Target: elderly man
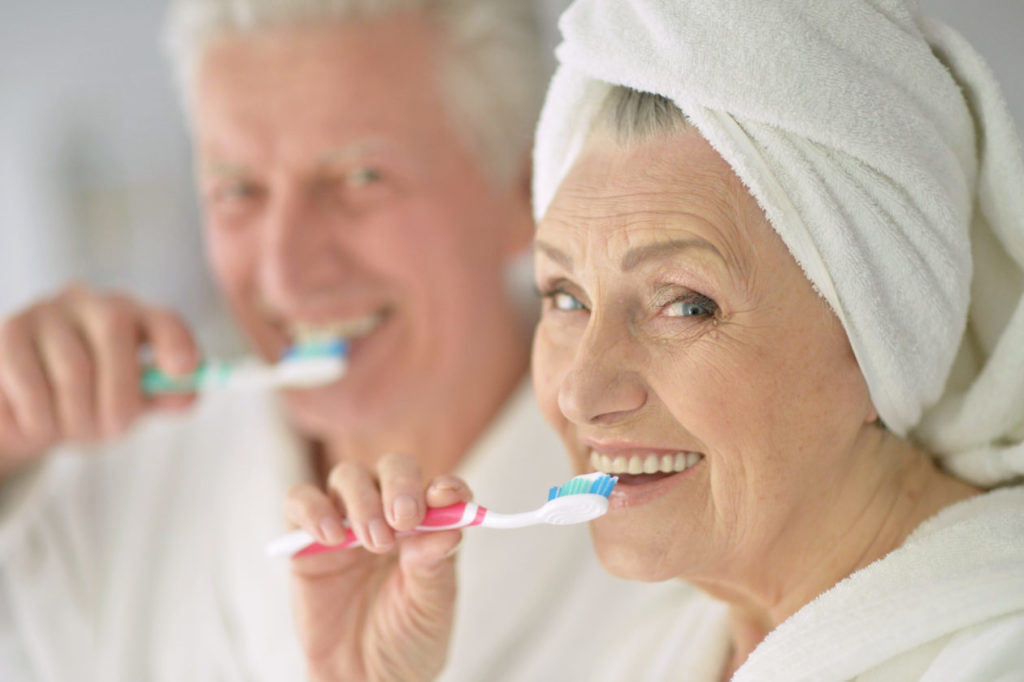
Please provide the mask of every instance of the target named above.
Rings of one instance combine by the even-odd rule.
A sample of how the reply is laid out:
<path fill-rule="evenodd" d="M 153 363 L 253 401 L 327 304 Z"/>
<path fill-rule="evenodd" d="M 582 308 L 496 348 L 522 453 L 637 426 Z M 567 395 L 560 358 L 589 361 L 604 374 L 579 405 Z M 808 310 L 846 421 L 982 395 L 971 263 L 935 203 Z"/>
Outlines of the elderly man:
<path fill-rule="evenodd" d="M 542 86 L 535 21 L 526 3 L 499 1 L 297 3 L 180 0 L 171 13 L 171 42 L 190 112 L 210 263 L 235 319 L 259 356 L 270 361 L 306 333 L 343 328 L 352 334 L 347 374 L 330 385 L 275 395 L 257 391 L 190 398 L 145 398 L 139 389 L 138 350 L 148 345 L 158 367 L 172 374 L 193 370 L 201 354 L 188 327 L 174 314 L 124 296 L 73 288 L 4 322 L 0 343 L 0 680 L 298 680 L 306 674 L 288 599 L 288 566 L 263 557 L 264 543 L 284 530 L 280 502 L 294 486 L 323 487 L 329 471 L 369 471 L 388 465 L 387 453 L 412 453 L 424 478 L 457 469 L 487 505 L 510 512 L 537 506 L 548 486 L 570 475 L 525 386 L 529 339 L 506 282 L 507 266 L 531 238 L 527 156 Z M 452 680 L 514 680 L 588 677 L 585 648 L 608 635 L 564 626 L 637 601 L 593 566 L 583 528 L 549 528 L 469 537 L 457 558 L 462 605 L 445 674 Z M 380 555 L 409 586 L 416 583 L 393 553 Z M 186 408 L 171 418 L 161 408 Z"/>

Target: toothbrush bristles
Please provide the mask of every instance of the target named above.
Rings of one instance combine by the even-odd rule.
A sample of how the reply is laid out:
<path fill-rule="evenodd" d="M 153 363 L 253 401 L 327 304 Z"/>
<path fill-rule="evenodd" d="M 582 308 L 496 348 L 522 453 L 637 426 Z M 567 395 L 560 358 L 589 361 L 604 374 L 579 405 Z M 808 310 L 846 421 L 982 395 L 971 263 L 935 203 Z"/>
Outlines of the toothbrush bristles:
<path fill-rule="evenodd" d="M 284 356 L 281 360 L 312 357 L 335 356 L 342 356 L 347 355 L 347 343 L 345 339 L 339 338 L 330 339 L 308 340 L 294 344 L 286 349 Z"/>
<path fill-rule="evenodd" d="M 560 497 L 579 494 L 597 494 L 608 498 L 619 478 L 600 473 L 580 476 L 575 477 L 561 486 L 554 486 L 549 489 L 548 501 Z"/>

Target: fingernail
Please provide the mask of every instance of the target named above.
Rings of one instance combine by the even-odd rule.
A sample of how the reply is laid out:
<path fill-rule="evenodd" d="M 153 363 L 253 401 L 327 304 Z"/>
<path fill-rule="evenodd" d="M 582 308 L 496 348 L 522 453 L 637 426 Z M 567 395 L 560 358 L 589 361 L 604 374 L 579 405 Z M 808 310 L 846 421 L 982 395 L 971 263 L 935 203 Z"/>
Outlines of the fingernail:
<path fill-rule="evenodd" d="M 462 488 L 462 482 L 457 479 L 441 479 L 432 483 L 431 487 L 433 491 L 455 491 Z"/>
<path fill-rule="evenodd" d="M 339 544 L 344 540 L 345 532 L 343 525 L 335 518 L 328 517 L 321 520 L 319 526 L 327 545 L 334 545 Z"/>
<path fill-rule="evenodd" d="M 388 533 L 387 526 L 382 519 L 373 519 L 367 523 L 368 532 L 373 543 L 378 548 L 386 546 L 390 544 L 390 538 Z"/>
<path fill-rule="evenodd" d="M 410 495 L 399 495 L 393 502 L 392 511 L 394 520 L 398 521 L 417 517 L 418 512 L 418 504 Z"/>

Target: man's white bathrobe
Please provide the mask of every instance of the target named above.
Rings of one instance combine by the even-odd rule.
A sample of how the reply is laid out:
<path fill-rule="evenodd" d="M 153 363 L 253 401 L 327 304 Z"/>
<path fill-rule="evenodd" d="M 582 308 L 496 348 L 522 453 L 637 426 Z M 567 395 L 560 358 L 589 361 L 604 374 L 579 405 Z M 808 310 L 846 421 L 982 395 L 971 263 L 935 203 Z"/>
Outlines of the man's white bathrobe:
<path fill-rule="evenodd" d="M 269 394 L 211 395 L 188 417 L 150 419 L 124 440 L 91 453 L 65 451 L 0 488 L 0 682 L 300 682 L 305 678 L 289 605 L 287 562 L 265 557 L 264 544 L 284 530 L 280 503 L 290 485 L 310 478 L 300 444 Z M 617 640 L 615 625 L 655 603 L 685 603 L 692 593 L 682 585 L 642 585 L 608 578 L 592 555 L 587 527 L 545 527 L 509 531 L 468 529 L 458 561 L 460 596 L 445 682 L 517 682 L 591 679 L 602 664 L 591 653 L 606 650 Z M 498 511 L 522 511 L 544 503 L 548 487 L 571 476 L 561 444 L 542 420 L 528 384 L 517 391 L 474 448 L 461 472 L 473 487 L 477 500 Z"/>

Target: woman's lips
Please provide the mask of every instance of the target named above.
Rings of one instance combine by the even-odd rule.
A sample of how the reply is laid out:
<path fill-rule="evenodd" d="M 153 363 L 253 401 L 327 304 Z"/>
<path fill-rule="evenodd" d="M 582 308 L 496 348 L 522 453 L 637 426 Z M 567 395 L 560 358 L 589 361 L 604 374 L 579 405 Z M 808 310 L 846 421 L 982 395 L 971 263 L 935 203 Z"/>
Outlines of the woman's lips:
<path fill-rule="evenodd" d="M 683 471 L 697 463 L 702 456 L 697 452 L 663 450 L 648 450 L 644 449 L 630 450 L 617 449 L 601 451 L 595 449 L 590 452 L 589 463 L 595 470 L 610 474 L 642 474 L 677 473 Z"/>
<path fill-rule="evenodd" d="M 626 475 L 622 476 L 609 497 L 609 511 L 626 509 L 644 504 L 664 494 L 689 480 L 703 464 L 703 458 L 697 464 L 682 472 L 671 474 L 642 475 L 636 476 Z"/>
<path fill-rule="evenodd" d="M 589 462 L 593 469 L 618 476 L 619 480 L 609 499 L 609 511 L 641 505 L 684 483 L 703 462 L 704 456 L 700 453 L 659 449 L 604 447 L 590 451 Z"/>

